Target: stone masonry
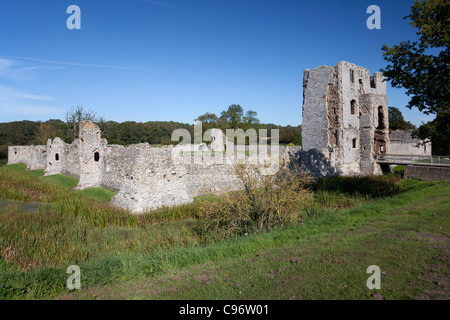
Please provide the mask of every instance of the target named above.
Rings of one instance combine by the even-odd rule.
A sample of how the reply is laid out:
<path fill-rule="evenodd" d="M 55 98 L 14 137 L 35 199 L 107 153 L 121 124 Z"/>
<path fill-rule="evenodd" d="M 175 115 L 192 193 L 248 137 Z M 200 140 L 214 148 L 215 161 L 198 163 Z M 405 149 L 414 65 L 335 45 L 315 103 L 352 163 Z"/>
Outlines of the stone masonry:
<path fill-rule="evenodd" d="M 79 138 L 68 144 L 59 138 L 49 139 L 46 146 L 11 146 L 8 150 L 8 164 L 24 162 L 29 170 L 44 169 L 45 175 L 64 174 L 79 178 L 77 189 L 104 187 L 118 191 L 111 201 L 116 205 L 137 213 L 165 206 L 172 206 L 191 203 L 197 195 L 241 189 L 241 185 L 234 172 L 234 165 L 245 162 L 256 165 L 267 174 L 274 174 L 281 162 L 288 162 L 316 176 L 381 174 L 381 169 L 374 157 L 390 152 L 390 139 L 395 152 L 431 154 L 431 143 L 422 143 L 421 149 L 414 146 L 421 143 L 402 133 L 395 132 L 389 137 L 386 84 L 381 73 L 369 74 L 369 70 L 341 60 L 335 67 L 324 66 L 304 71 L 303 88 L 303 122 L 302 129 L 303 147 L 278 147 L 276 133 L 272 132 L 271 148 L 265 148 L 260 144 L 256 149 L 234 144 L 220 129 L 210 129 L 209 136 L 211 143 L 182 144 L 175 146 L 152 147 L 147 143 L 126 146 L 108 144 L 102 137 L 99 127 L 90 121 L 80 122 Z M 240 131 L 239 136 L 248 135 L 249 131 Z"/>
<path fill-rule="evenodd" d="M 374 159 L 377 155 L 389 152 L 388 118 L 386 84 L 381 73 L 375 73 L 371 77 L 368 70 L 345 61 L 340 61 L 335 67 L 323 66 L 310 70 L 304 70 L 303 89 L 304 98 L 303 107 L 303 119 L 302 130 L 304 158 L 309 156 L 316 159 L 317 165 L 325 167 L 328 174 L 348 175 L 369 174 L 381 174 L 381 169 Z"/>

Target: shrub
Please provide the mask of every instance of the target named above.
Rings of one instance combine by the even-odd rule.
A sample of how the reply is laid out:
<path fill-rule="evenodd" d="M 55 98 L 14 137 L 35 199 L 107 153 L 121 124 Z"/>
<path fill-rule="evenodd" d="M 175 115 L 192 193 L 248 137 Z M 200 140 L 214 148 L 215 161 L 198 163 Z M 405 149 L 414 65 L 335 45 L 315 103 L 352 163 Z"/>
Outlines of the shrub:
<path fill-rule="evenodd" d="M 310 176 L 296 171 L 289 170 L 284 164 L 274 176 L 263 175 L 257 167 L 251 166 L 235 166 L 235 173 L 242 186 L 242 190 L 223 194 L 215 201 L 206 201 L 200 206 L 198 219 L 203 223 L 204 231 L 212 231 L 220 239 L 252 233 L 258 233 L 301 221 L 306 208 L 312 201 L 313 194 L 304 187 L 311 181 Z"/>
<path fill-rule="evenodd" d="M 339 176 L 319 179 L 316 183 L 312 185 L 312 189 L 317 191 L 319 190 L 345 193 L 351 195 L 364 195 L 374 198 L 397 195 L 400 191 L 400 186 L 399 184 L 401 177 L 397 175 L 393 175 L 378 176 Z"/>
<path fill-rule="evenodd" d="M 394 167 L 393 172 L 395 175 L 399 175 L 402 179 L 404 177 L 405 167 L 405 165 L 399 165 Z"/>

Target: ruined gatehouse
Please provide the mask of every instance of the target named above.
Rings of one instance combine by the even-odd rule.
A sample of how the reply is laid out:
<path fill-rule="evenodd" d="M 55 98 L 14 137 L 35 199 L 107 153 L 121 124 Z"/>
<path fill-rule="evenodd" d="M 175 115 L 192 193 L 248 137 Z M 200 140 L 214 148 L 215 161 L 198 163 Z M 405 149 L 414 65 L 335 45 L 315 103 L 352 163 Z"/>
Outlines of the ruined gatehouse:
<path fill-rule="evenodd" d="M 327 170 L 337 175 L 380 174 L 382 170 L 375 160 L 377 155 L 389 153 L 389 130 L 386 88 L 386 83 L 382 74 L 377 72 L 371 76 L 368 70 L 359 66 L 341 60 L 335 67 L 323 66 L 310 70 L 304 70 L 303 88 L 304 92 L 302 133 L 303 139 L 303 150 L 312 153 L 317 157 L 317 161 L 327 164 Z"/>

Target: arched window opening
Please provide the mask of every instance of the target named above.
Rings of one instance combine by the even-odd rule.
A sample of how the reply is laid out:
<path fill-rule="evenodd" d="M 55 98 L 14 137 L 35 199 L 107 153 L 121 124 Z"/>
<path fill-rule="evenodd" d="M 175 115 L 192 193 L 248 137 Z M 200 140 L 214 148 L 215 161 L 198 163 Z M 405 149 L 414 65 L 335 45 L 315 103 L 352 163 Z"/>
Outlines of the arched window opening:
<path fill-rule="evenodd" d="M 356 114 L 356 100 L 351 100 L 351 113 L 352 115 Z"/>
<path fill-rule="evenodd" d="M 385 122 L 383 108 L 384 107 L 380 106 L 378 108 L 378 125 L 377 129 L 385 129 Z"/>
<path fill-rule="evenodd" d="M 100 156 L 99 152 L 95 152 L 94 155 L 94 161 L 98 162 L 100 160 Z"/>
<path fill-rule="evenodd" d="M 55 155 L 55 160 L 58 161 L 59 161 L 59 155 L 57 152 Z"/>
<path fill-rule="evenodd" d="M 349 70 L 350 80 L 351 83 L 354 83 L 354 70 Z"/>

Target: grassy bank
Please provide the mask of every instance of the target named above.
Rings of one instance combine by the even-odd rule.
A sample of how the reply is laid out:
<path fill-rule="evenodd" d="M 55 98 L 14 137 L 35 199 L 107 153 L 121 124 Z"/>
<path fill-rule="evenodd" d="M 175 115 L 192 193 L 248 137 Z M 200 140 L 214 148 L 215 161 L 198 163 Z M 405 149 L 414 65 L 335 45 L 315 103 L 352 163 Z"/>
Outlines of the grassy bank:
<path fill-rule="evenodd" d="M 353 260 L 346 256 L 348 247 L 357 256 L 369 255 L 366 245 L 373 241 L 387 245 L 387 231 L 416 230 L 427 235 L 424 225 L 432 230 L 438 225 L 444 228 L 437 232 L 443 237 L 448 236 L 449 182 L 437 182 L 403 181 L 387 189 L 384 181 L 353 178 L 345 190 L 333 190 L 340 180 L 330 182 L 322 189 L 314 191 L 314 201 L 305 211 L 300 223 L 269 232 L 219 240 L 212 231 L 205 233 L 196 217 L 203 202 L 216 201 L 214 197 L 200 197 L 192 205 L 156 211 L 137 216 L 120 209 L 111 207 L 106 197 L 93 197 L 69 190 L 75 181 L 71 177 L 61 176 L 42 177 L 41 172 L 26 171 L 19 165 L 0 167 L 0 198 L 27 201 L 41 201 L 49 204 L 36 212 L 24 213 L 13 207 L 0 211 L 0 299 L 24 299 L 66 297 L 93 298 L 91 296 L 120 298 L 118 291 L 124 291 L 124 298 L 173 298 L 184 297 L 225 299 L 256 298 L 286 298 L 281 288 L 283 281 L 287 282 L 299 272 L 306 278 L 318 277 L 317 281 L 342 281 L 341 273 L 320 263 L 335 248 L 340 257 L 337 261 L 347 261 L 344 273 L 357 278 L 358 268 L 368 261 Z M 73 264 L 81 266 L 83 290 L 71 293 L 66 289 L 67 267 Z M 416 259 L 423 268 L 437 252 L 425 244 L 421 250 L 411 246 L 409 255 L 417 251 L 422 260 Z M 230 286 L 245 287 L 244 279 L 265 290 L 242 296 L 242 290 L 230 290 Z M 389 250 L 395 251 L 397 247 L 387 247 L 380 252 L 376 261 L 367 265 L 390 263 L 392 258 Z M 147 292 L 139 296 L 131 289 L 141 285 L 159 288 L 156 294 Z M 363 182 L 373 185 L 365 194 L 349 187 Z M 321 287 L 326 294 L 316 292 L 311 298 L 338 298 L 327 291 L 333 288 Z M 387 198 L 377 196 L 379 189 L 400 194 Z M 303 266 L 297 256 L 306 261 L 307 269 L 288 268 L 288 266 Z M 428 203 L 430 208 L 418 211 L 416 207 Z M 407 248 L 401 236 L 396 243 Z M 179 283 L 176 290 L 167 285 L 174 282 Z M 302 284 L 309 288 L 315 287 L 314 283 Z M 298 293 L 297 298 L 309 298 Z M 368 297 L 359 293 L 354 297 Z M 395 294 L 391 298 L 403 297 Z M 269 271 L 267 278 L 262 275 Z M 274 280 L 281 281 L 277 286 Z"/>
<path fill-rule="evenodd" d="M 259 235 L 252 235 L 222 244 L 199 249 L 178 250 L 140 259 L 130 256 L 125 259 L 139 261 L 144 265 L 152 265 L 154 273 L 144 274 L 130 280 L 120 280 L 111 285 L 86 286 L 80 290 L 58 296 L 63 299 L 234 299 L 240 300 L 267 299 L 450 299 L 448 276 L 450 272 L 450 234 L 449 230 L 450 182 L 423 183 L 418 181 L 403 181 L 401 194 L 391 198 L 377 200 L 354 209 L 330 213 L 307 220 L 304 224 Z M 378 265 L 381 270 L 381 289 L 369 290 L 366 285 L 369 275 L 366 270 L 369 265 Z"/>

